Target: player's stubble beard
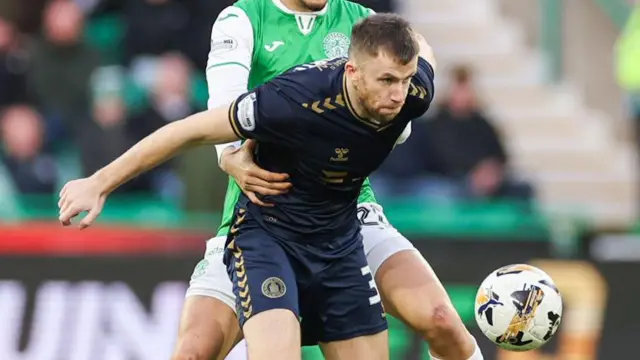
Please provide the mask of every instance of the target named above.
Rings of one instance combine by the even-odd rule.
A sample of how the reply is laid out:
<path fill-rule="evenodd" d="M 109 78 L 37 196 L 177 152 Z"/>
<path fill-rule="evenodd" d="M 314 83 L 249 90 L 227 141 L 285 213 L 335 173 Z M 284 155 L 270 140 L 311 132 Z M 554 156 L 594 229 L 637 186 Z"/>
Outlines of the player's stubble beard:
<path fill-rule="evenodd" d="M 355 94 L 350 94 L 350 96 L 355 95 L 355 98 L 364 113 L 359 115 L 364 118 L 375 121 L 381 124 L 385 124 L 393 120 L 398 114 L 388 115 L 383 115 L 378 112 L 374 106 L 370 105 L 371 99 L 373 97 L 369 90 L 365 80 L 362 78 L 357 80 L 352 79 L 352 86 L 354 90 Z"/>
<path fill-rule="evenodd" d="M 320 10 L 324 9 L 328 2 L 328 0 L 294 0 L 298 3 L 301 8 L 306 9 L 306 11 L 313 12 L 322 11 Z"/>

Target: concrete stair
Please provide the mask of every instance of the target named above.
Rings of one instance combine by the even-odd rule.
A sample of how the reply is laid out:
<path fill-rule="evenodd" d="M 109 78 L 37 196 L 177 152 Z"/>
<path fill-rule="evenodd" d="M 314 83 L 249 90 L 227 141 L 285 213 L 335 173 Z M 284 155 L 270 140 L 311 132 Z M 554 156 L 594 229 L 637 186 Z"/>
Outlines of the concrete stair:
<path fill-rule="evenodd" d="M 510 22 L 502 16 L 495 0 L 404 0 L 400 10 L 427 39 L 434 48 L 438 59 L 437 88 L 446 89 L 448 69 L 459 63 L 469 64 L 475 70 L 480 98 L 503 134 L 516 170 L 535 183 L 541 205 L 551 211 L 562 209 L 588 217 L 600 226 L 612 227 L 628 225 L 636 219 L 635 203 L 640 199 L 637 194 L 637 163 L 634 147 L 613 137 L 612 119 L 585 106 L 579 92 L 569 84 L 549 84 L 545 79 L 544 56 L 536 49 L 528 48 L 518 24 Z"/>

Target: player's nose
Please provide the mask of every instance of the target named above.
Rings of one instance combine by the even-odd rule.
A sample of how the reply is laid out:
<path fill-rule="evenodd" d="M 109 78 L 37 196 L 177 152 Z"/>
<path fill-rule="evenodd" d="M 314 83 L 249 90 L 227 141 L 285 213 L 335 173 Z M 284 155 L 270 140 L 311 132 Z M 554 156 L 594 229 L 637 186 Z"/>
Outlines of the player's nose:
<path fill-rule="evenodd" d="M 400 84 L 399 84 L 395 86 L 393 86 L 390 90 L 390 98 L 393 102 L 398 103 L 399 103 L 403 102 L 407 94 L 407 89 L 405 89 L 405 87 Z"/>
<path fill-rule="evenodd" d="M 395 89 L 391 91 L 390 95 L 390 99 L 395 103 L 402 103 L 405 99 L 406 95 L 405 92 L 402 91 L 402 89 L 396 90 Z"/>

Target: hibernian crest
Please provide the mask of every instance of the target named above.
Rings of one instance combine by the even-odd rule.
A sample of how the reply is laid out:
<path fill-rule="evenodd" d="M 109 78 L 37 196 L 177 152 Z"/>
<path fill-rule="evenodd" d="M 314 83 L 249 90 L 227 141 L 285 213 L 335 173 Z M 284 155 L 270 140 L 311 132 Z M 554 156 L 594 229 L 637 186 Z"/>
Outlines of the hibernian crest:
<path fill-rule="evenodd" d="M 350 40 L 345 34 L 336 32 L 329 33 L 324 39 L 323 42 L 324 51 L 327 58 L 345 57 L 347 56 L 350 43 Z"/>
<path fill-rule="evenodd" d="M 205 259 L 202 259 L 196 266 L 192 275 L 192 279 L 195 279 L 204 275 L 209 265 L 209 261 Z"/>

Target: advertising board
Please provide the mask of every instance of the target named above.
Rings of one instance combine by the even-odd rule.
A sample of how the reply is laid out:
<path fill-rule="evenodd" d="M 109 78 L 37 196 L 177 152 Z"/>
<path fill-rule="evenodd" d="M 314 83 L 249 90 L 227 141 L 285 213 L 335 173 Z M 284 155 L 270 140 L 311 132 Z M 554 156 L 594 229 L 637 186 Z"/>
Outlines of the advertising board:
<path fill-rule="evenodd" d="M 82 232 L 85 239 L 63 240 L 61 249 L 50 244 L 65 237 L 52 231 L 40 233 L 40 246 L 35 239 L 29 240 L 29 228 L 11 233 L 14 241 L 24 240 L 32 245 L 19 247 L 0 244 L 0 358 L 11 360 L 135 360 L 168 359 L 174 343 L 179 316 L 189 278 L 204 249 L 203 234 L 164 234 L 158 242 L 158 233 L 141 231 L 128 239 L 145 245 L 145 251 L 140 251 L 141 246 L 126 245 L 118 251 L 108 245 L 112 238 L 122 239 L 123 230 L 99 232 Z M 447 289 L 459 313 L 479 342 L 487 360 L 571 359 L 587 360 L 632 358 L 635 351 L 636 326 L 640 318 L 632 309 L 640 290 L 640 282 L 632 280 L 640 271 L 640 264 L 631 262 L 594 264 L 590 262 L 549 260 L 547 243 L 543 241 L 492 241 L 476 239 L 414 239 L 414 243 L 430 262 Z M 475 326 L 473 309 L 476 287 L 488 273 L 504 264 L 529 262 L 544 269 L 554 278 L 565 299 L 564 319 L 557 336 L 542 352 L 514 353 L 500 351 L 480 334 Z M 395 319 L 390 319 L 391 360 L 428 359 L 427 349 L 420 338 Z M 305 349 L 306 360 L 317 359 L 316 349 Z M 80 256 L 80 245 L 94 250 Z"/>

